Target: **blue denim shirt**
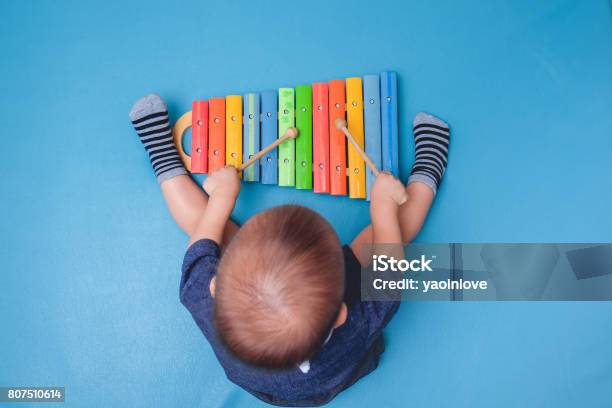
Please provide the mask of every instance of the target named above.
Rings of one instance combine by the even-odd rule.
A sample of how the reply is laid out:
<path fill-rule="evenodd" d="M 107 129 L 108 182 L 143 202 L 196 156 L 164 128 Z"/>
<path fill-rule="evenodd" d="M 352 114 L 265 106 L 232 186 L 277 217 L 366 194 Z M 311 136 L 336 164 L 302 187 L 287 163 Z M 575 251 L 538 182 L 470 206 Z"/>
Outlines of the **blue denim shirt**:
<path fill-rule="evenodd" d="M 253 366 L 243 362 L 228 350 L 218 335 L 214 322 L 214 301 L 209 292 L 210 281 L 215 274 L 220 256 L 219 246 L 212 240 L 204 239 L 193 244 L 187 251 L 183 263 L 179 297 L 211 345 L 229 380 L 235 383 L 257 397 L 271 404 L 297 406 L 312 406 L 324 404 L 340 392 L 376 368 L 380 355 L 384 349 L 382 330 L 399 307 L 399 302 L 360 302 L 360 264 L 348 246 L 343 247 L 346 275 L 345 302 L 348 308 L 347 321 L 334 331 L 329 339 L 315 357 L 310 359 L 308 369 L 304 366 L 291 369 L 273 370 Z"/>

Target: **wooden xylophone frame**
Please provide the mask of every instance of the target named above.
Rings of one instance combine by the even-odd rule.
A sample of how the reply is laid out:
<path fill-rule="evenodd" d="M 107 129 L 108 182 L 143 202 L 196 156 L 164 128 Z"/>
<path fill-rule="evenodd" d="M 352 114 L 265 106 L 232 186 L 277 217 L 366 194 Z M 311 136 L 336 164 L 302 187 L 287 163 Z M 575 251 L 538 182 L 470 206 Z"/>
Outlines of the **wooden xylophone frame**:
<path fill-rule="evenodd" d="M 182 115 L 174 125 L 173 139 L 187 169 L 193 173 L 211 173 L 225 165 L 238 166 L 282 135 L 291 127 L 296 127 L 299 133 L 297 138 L 288 140 L 263 156 L 260 162 L 245 169 L 242 175 L 243 180 L 283 186 L 294 186 L 298 189 L 311 189 L 315 192 L 342 196 L 347 194 L 352 198 L 368 198 L 375 175 L 366 167 L 363 159 L 334 124 L 337 118 L 346 119 L 348 129 L 377 167 L 398 176 L 398 121 L 397 76 L 395 72 L 387 71 L 380 74 L 321 82 L 273 91 L 235 95 L 193 101 L 192 110 Z M 182 141 L 184 133 L 190 126 L 192 130 L 191 157 L 183 150 Z"/>

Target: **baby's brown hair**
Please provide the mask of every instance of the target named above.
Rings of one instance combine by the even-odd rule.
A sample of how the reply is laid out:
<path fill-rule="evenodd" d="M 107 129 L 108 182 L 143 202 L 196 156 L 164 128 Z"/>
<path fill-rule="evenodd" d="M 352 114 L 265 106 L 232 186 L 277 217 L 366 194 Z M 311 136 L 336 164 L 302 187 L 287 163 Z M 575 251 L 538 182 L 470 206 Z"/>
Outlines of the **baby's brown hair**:
<path fill-rule="evenodd" d="M 341 244 L 331 225 L 322 217 L 312 210 L 296 205 L 286 205 L 267 210 L 253 217 L 244 224 L 229 244 L 219 264 L 216 282 L 215 301 L 215 320 L 218 332 L 230 350 L 243 360 L 254 365 L 272 368 L 282 368 L 294 366 L 311 357 L 322 345 L 333 326 L 342 304 L 344 289 L 344 264 Z"/>

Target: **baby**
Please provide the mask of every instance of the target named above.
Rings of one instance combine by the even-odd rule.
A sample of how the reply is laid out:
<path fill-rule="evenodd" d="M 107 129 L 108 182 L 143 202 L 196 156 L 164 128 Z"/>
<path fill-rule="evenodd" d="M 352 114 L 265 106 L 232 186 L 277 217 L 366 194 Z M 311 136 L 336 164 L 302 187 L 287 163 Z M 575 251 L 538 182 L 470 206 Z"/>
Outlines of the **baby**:
<path fill-rule="evenodd" d="M 416 157 L 406 188 L 409 199 L 399 207 L 391 196 L 400 182 L 390 174 L 380 173 L 372 187 L 370 207 L 371 223 L 349 245 L 342 246 L 330 224 L 319 214 L 304 207 L 293 205 L 280 206 L 258 213 L 239 228 L 230 217 L 240 190 L 240 183 L 236 169 L 228 166 L 208 176 L 203 185 L 206 194 L 196 185 L 188 174 L 173 143 L 166 105 L 156 94 L 139 99 L 130 112 L 130 118 L 147 151 L 168 207 L 174 219 L 190 238 L 182 269 L 180 298 L 207 339 L 230 380 L 265 402 L 287 406 L 315 406 L 324 404 L 376 368 L 384 348 L 382 330 L 398 309 L 399 303 L 394 301 L 374 302 L 360 300 L 360 267 L 369 265 L 370 253 L 361 249 L 370 245 L 383 244 L 397 258 L 403 257 L 402 247 L 416 236 L 425 219 L 447 165 L 450 131 L 444 121 L 420 112 L 414 120 Z"/>

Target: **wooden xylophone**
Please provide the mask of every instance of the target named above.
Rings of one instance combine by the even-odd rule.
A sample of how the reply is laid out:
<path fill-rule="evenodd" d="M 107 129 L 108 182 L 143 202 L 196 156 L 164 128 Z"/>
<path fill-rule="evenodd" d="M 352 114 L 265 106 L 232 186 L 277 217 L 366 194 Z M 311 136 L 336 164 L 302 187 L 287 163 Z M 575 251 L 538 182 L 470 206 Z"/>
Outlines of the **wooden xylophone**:
<path fill-rule="evenodd" d="M 287 140 L 263 156 L 259 162 L 245 169 L 242 175 L 244 181 L 293 186 L 299 189 L 313 189 L 315 193 L 323 193 L 368 199 L 374 176 L 354 147 L 346 141 L 345 135 L 334 124 L 337 118 L 346 119 L 348 130 L 378 168 L 398 176 L 398 126 L 397 77 L 395 72 L 383 72 L 379 75 L 368 75 L 305 85 L 258 93 L 251 93 L 193 101 L 192 110 L 181 116 L 173 128 L 174 141 L 187 169 L 193 173 L 211 173 L 225 165 L 239 166 L 282 135 L 291 127 L 296 127 L 299 131 L 297 138 Z M 192 128 L 191 156 L 187 155 L 182 146 L 183 134 L 188 127 Z"/>

